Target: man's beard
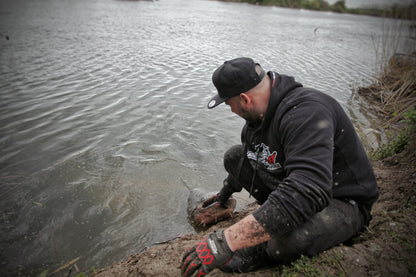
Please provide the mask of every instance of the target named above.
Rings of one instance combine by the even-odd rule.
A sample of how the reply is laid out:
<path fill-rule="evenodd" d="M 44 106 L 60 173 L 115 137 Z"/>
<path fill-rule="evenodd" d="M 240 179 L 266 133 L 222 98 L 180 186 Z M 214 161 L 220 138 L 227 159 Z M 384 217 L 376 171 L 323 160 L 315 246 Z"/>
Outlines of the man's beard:
<path fill-rule="evenodd" d="M 241 111 L 241 115 L 239 115 L 247 121 L 252 122 L 258 120 L 258 117 L 249 111 L 242 108 Z"/>

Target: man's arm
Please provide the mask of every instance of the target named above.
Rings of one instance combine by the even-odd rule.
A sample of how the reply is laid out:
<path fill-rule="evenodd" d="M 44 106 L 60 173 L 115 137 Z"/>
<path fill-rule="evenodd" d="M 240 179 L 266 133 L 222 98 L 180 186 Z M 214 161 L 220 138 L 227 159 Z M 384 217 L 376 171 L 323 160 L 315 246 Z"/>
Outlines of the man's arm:
<path fill-rule="evenodd" d="M 201 276 L 206 274 L 216 268 L 222 267 L 231 260 L 236 250 L 246 248 L 270 240 L 271 237 L 258 222 L 253 215 L 249 215 L 237 223 L 228 228 L 224 231 L 216 231 L 203 238 L 200 242 L 186 252 L 182 260 L 181 269 L 182 276 L 187 277 L 196 275 Z"/>
<path fill-rule="evenodd" d="M 269 240 L 271 239 L 271 237 L 260 224 L 255 218 L 255 217 L 251 214 L 244 218 L 240 221 L 226 229 L 224 233 L 229 248 L 233 251 L 253 246 Z"/>

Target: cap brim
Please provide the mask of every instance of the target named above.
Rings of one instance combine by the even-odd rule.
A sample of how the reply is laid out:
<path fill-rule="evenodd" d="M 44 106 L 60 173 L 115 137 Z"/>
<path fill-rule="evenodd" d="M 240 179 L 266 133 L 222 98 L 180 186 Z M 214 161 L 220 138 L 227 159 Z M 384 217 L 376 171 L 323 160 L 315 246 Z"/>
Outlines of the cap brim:
<path fill-rule="evenodd" d="M 218 94 L 212 98 L 208 103 L 207 105 L 208 109 L 211 109 L 219 105 L 227 100 L 227 98 L 221 98 Z"/>

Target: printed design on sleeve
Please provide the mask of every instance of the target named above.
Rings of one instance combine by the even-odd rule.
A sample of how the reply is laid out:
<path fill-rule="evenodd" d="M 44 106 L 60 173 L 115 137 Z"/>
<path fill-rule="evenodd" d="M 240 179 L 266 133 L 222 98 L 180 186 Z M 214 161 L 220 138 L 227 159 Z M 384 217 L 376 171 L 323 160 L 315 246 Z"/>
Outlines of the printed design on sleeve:
<path fill-rule="evenodd" d="M 269 171 L 277 170 L 278 169 L 282 168 L 281 164 L 277 161 L 277 153 L 276 151 L 270 152 L 270 148 L 266 145 L 262 143 L 255 146 L 255 152 L 254 152 L 250 150 L 247 151 L 247 157 L 250 159 L 260 163 Z"/>

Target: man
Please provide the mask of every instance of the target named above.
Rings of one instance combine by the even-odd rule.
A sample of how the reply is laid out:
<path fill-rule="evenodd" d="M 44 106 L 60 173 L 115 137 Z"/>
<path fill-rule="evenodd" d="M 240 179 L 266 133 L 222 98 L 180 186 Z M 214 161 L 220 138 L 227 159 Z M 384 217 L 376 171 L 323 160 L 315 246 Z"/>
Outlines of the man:
<path fill-rule="evenodd" d="M 246 122 L 241 135 L 242 145 L 232 147 L 224 156 L 224 164 L 228 175 L 220 192 L 212 200 L 225 203 L 232 194 L 244 188 L 262 205 L 257 210 L 229 228 L 211 233 L 184 254 L 181 268 L 183 276 L 201 276 L 216 268 L 229 272 L 246 272 L 268 264 L 276 264 L 293 260 L 302 255 L 312 255 L 349 240 L 369 224 L 371 207 L 378 197 L 378 189 L 372 167 L 352 124 L 340 105 L 333 98 L 316 90 L 304 87 L 291 77 L 272 72 L 266 72 L 250 58 L 238 58 L 226 62 L 213 73 L 212 80 L 219 93 L 207 104 L 210 109 L 224 102 L 231 107 L 231 111 L 244 118 Z"/>

